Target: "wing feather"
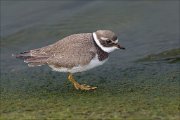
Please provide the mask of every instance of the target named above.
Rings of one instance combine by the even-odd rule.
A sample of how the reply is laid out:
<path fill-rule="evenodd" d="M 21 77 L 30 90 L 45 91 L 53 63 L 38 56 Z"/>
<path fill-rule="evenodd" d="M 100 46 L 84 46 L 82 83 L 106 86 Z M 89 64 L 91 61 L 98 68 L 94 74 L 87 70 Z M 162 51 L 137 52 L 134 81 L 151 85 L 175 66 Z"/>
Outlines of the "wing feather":
<path fill-rule="evenodd" d="M 16 54 L 16 58 L 24 59 L 24 62 L 28 63 L 29 66 L 38 66 L 46 64 L 55 65 L 62 67 L 72 67 L 78 65 L 84 65 L 90 62 L 93 57 L 95 56 L 96 50 L 96 49 L 93 44 L 92 34 L 90 33 L 86 33 L 82 34 L 77 34 L 71 35 L 53 44 L 40 48 L 23 52 L 17 55 Z"/>

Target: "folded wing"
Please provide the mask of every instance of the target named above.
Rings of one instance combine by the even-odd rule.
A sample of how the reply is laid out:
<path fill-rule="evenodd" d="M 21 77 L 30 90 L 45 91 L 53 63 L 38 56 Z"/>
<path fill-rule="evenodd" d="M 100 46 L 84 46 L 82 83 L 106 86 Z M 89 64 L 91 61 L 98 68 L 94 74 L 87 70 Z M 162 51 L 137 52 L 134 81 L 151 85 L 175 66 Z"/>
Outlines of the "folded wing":
<path fill-rule="evenodd" d="M 52 65 L 56 65 L 58 67 L 68 67 L 70 68 L 74 66 L 80 65 L 84 65 L 90 62 L 93 58 L 95 55 L 96 50 L 93 44 L 94 44 L 91 38 L 93 36 L 90 34 L 84 34 L 78 35 L 80 34 L 75 34 L 70 36 L 69 36 L 51 45 L 37 49 L 32 50 L 23 52 L 17 55 L 16 54 L 16 58 L 24 59 L 24 62 L 28 63 L 28 66 L 32 67 L 36 66 L 40 66 L 46 64 Z"/>

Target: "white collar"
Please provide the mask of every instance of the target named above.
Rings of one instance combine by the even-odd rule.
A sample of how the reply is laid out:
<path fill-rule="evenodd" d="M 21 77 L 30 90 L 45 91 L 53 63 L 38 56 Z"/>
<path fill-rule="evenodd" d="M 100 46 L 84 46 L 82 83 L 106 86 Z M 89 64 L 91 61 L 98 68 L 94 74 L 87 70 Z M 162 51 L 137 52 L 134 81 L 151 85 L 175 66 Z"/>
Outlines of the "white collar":
<path fill-rule="evenodd" d="M 118 49 L 118 48 L 114 46 L 112 47 L 105 47 L 102 45 L 101 44 L 99 41 L 95 32 L 93 32 L 93 37 L 97 45 L 104 51 L 108 53 L 109 53 L 117 49 Z"/>

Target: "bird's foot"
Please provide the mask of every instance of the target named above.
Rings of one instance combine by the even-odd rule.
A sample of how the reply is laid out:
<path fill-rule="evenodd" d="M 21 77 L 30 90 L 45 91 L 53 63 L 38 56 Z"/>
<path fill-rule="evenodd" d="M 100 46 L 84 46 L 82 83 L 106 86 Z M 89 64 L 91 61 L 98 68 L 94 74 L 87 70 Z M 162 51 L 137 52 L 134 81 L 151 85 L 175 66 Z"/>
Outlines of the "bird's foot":
<path fill-rule="evenodd" d="M 82 90 L 88 90 L 86 91 L 90 90 L 94 90 L 98 87 L 94 87 L 84 84 L 82 84 L 82 85 L 78 83 L 75 83 L 74 86 L 78 91 L 79 89 Z"/>
<path fill-rule="evenodd" d="M 88 90 L 86 91 L 90 90 L 94 90 L 98 87 L 92 87 L 88 85 L 82 84 L 84 85 L 82 85 L 77 82 L 76 81 L 73 77 L 74 76 L 70 73 L 69 72 L 68 79 L 69 81 L 73 83 L 74 87 L 78 90 Z"/>

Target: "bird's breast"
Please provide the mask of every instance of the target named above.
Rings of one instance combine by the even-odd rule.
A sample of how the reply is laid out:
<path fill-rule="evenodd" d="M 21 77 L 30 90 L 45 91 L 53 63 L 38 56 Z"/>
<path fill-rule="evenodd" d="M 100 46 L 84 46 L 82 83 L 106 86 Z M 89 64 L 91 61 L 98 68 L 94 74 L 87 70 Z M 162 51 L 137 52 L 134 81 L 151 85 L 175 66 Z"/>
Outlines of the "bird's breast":
<path fill-rule="evenodd" d="M 96 67 L 104 64 L 108 59 L 108 57 L 105 59 L 101 61 L 99 59 L 97 54 L 88 64 L 82 66 L 82 65 L 75 66 L 71 68 L 59 67 L 58 67 L 51 65 L 50 66 L 54 71 L 63 72 L 68 72 L 73 73 L 86 71 Z"/>

